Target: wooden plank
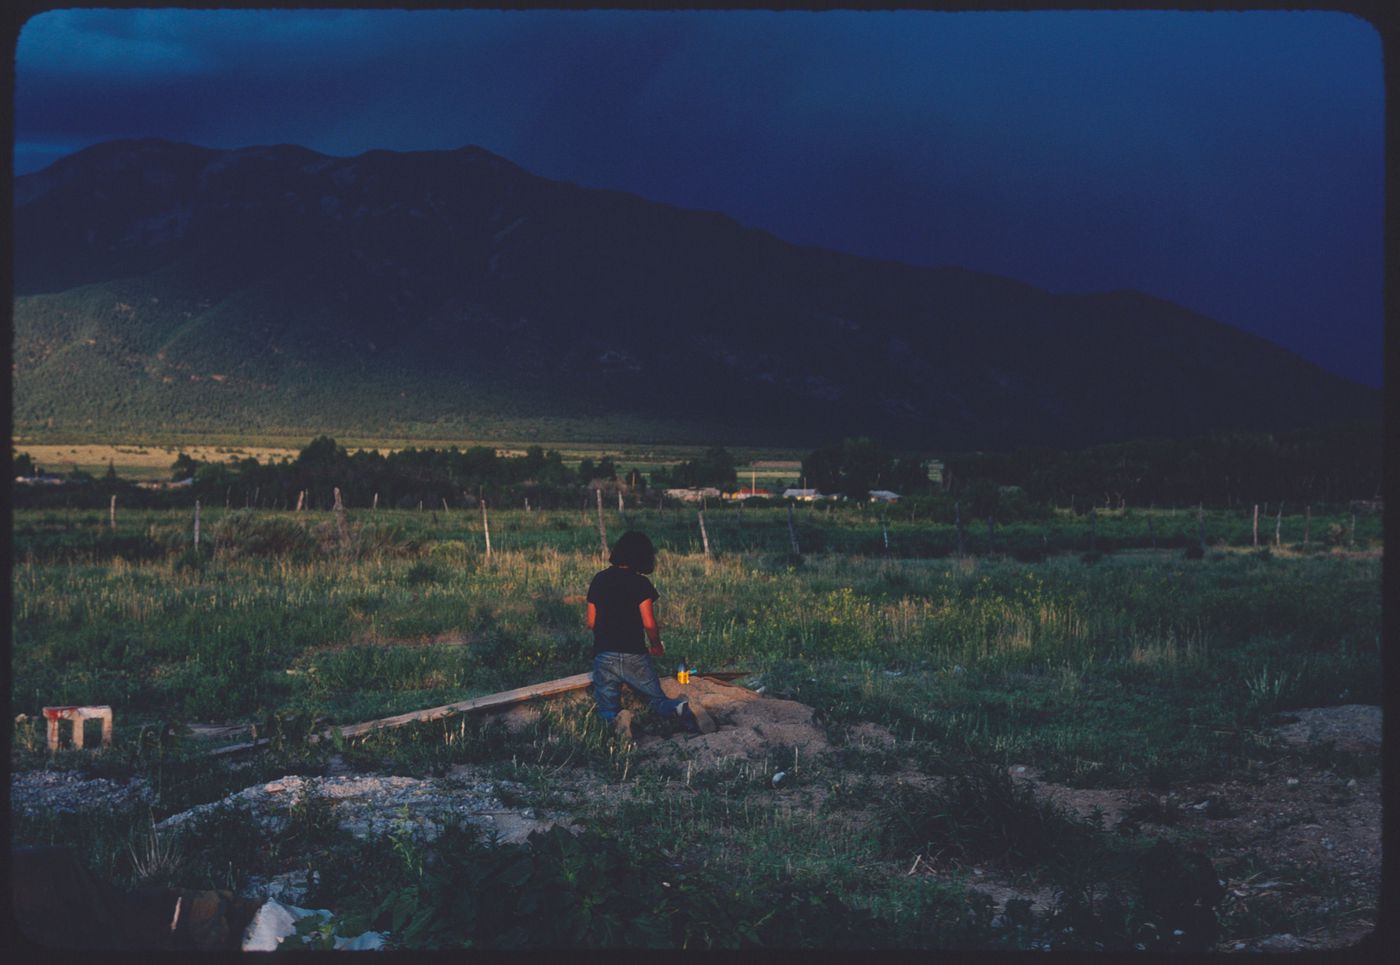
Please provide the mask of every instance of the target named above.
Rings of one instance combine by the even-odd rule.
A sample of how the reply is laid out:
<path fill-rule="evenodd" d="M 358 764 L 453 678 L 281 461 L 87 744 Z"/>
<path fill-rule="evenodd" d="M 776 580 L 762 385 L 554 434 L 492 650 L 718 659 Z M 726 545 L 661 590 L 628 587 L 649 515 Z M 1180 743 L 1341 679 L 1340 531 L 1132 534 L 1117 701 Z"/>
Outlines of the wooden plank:
<path fill-rule="evenodd" d="M 378 729 L 397 727 L 416 722 L 426 722 L 458 714 L 511 705 L 535 698 L 553 695 L 583 688 L 592 683 L 592 673 L 582 673 L 541 683 L 445 705 L 362 723 L 329 728 L 321 733 L 320 738 L 329 738 L 338 733 L 343 737 L 357 737 Z"/>
<path fill-rule="evenodd" d="M 698 673 L 692 675 L 696 677 L 703 677 L 712 679 L 718 682 L 726 682 L 750 676 L 752 672 L 742 671 L 706 671 Z"/>
<path fill-rule="evenodd" d="M 261 738 L 254 741 L 225 746 L 207 751 L 201 756 L 208 757 L 218 757 L 262 747 L 271 743 L 269 738 Z"/>
<path fill-rule="evenodd" d="M 527 700 L 555 695 L 581 689 L 592 683 L 592 673 L 581 673 L 507 691 L 367 722 L 328 728 L 318 735 L 311 735 L 308 740 L 313 743 L 339 735 L 346 738 L 362 736 L 375 730 L 403 726 L 411 723 L 432 721 L 453 715 L 509 706 Z M 262 738 L 254 741 L 231 745 L 206 752 L 206 756 L 213 757 L 226 755 L 267 745 L 268 739 Z M 747 676 L 750 672 L 736 671 L 718 671 L 696 674 L 721 683 Z"/>

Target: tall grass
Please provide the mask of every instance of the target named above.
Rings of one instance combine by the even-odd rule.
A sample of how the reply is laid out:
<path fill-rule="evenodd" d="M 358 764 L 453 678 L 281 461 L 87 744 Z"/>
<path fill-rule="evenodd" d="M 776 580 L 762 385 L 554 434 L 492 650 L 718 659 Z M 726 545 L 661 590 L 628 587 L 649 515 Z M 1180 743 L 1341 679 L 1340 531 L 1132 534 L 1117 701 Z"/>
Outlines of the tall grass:
<path fill-rule="evenodd" d="M 836 719 L 867 713 L 918 733 L 1021 754 L 1059 742 L 1083 762 L 1130 752 L 1092 723 L 1108 706 L 1154 731 L 1238 728 L 1242 715 L 1302 702 L 1379 699 L 1380 557 L 1371 554 L 1223 552 L 1198 561 L 1171 551 L 1110 554 L 1090 567 L 1067 553 L 1032 563 L 996 557 L 910 559 L 828 552 L 799 560 L 759 551 L 704 556 L 677 545 L 676 531 L 662 527 L 656 582 L 668 652 L 710 669 L 731 668 L 763 673 Z M 102 558 L 94 546 L 103 518 L 47 512 L 17 513 L 11 695 L 17 711 L 33 713 L 46 703 L 112 703 L 128 718 L 251 719 L 288 706 L 343 722 L 413 709 L 585 669 L 589 643 L 579 599 L 600 562 L 594 516 L 581 512 L 494 512 L 491 557 L 475 541 L 479 516 L 408 512 L 354 515 L 352 551 L 342 552 L 332 529 L 288 515 L 212 511 L 204 522 L 210 545 L 146 559 Z M 122 523 L 151 533 L 176 529 L 173 514 L 150 512 Z M 41 533 L 62 534 L 68 553 L 29 553 Z M 666 521 L 671 511 L 630 512 Z M 1274 683 L 1254 682 L 1266 666 Z"/>

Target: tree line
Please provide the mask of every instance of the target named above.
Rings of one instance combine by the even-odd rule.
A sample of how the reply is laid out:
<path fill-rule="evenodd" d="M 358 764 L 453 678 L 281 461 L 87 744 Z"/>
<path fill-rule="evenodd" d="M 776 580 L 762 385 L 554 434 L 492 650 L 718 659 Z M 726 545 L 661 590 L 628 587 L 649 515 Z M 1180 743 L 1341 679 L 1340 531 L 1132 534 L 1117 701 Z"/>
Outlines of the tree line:
<path fill-rule="evenodd" d="M 1185 440 L 1138 441 L 1071 451 L 1032 447 L 1007 453 L 962 453 L 944 457 L 944 485 L 949 493 L 996 501 L 989 488 L 1016 487 L 1030 503 L 1071 508 L 1081 513 L 1096 507 L 1195 505 L 1226 509 L 1264 502 L 1296 506 L 1336 504 L 1380 498 L 1383 442 L 1379 423 L 1265 434 L 1222 434 Z"/>
<path fill-rule="evenodd" d="M 872 490 L 890 490 L 936 517 L 1027 519 L 1047 517 L 1058 506 L 1082 513 L 1094 508 L 1200 505 L 1212 508 L 1236 508 L 1259 502 L 1322 506 L 1380 498 L 1382 441 L 1379 424 L 1275 434 L 1232 434 L 1185 440 L 1140 441 L 1068 451 L 1029 447 L 1011 452 L 940 454 L 942 479 L 930 478 L 928 453 L 890 453 L 877 441 L 862 436 L 812 451 L 801 461 L 802 484 L 821 493 L 865 500 Z M 575 469 L 567 466 L 559 452 L 532 445 L 523 455 L 503 455 L 490 447 L 348 451 L 329 436 L 319 436 L 293 457 L 263 463 L 252 457 L 221 463 L 199 461 L 182 452 L 171 466 L 172 481 L 190 481 L 180 490 L 144 490 L 118 476 L 113 466 L 100 478 L 75 470 L 62 488 L 14 485 L 15 506 L 100 505 L 120 491 L 124 505 L 156 507 L 187 504 L 197 497 L 209 504 L 271 508 L 330 508 L 337 487 L 346 505 L 409 508 L 487 504 L 555 508 L 575 506 L 594 488 L 617 489 L 647 499 L 649 489 L 712 486 L 728 492 L 737 488 L 736 460 L 724 447 L 711 447 L 695 458 L 645 474 L 634 468 L 623 471 L 610 456 L 583 459 Z M 15 475 L 34 475 L 37 469 L 26 454 L 13 457 Z"/>

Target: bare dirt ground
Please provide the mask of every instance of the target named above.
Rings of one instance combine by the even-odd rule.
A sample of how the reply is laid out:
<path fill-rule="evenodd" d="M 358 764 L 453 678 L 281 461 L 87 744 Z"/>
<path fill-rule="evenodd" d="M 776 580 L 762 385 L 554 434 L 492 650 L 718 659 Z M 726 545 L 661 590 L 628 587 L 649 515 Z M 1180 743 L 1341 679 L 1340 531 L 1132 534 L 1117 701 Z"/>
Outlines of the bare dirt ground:
<path fill-rule="evenodd" d="M 1050 783 L 1030 764 L 1013 765 L 1010 772 L 1071 814 L 1087 819 L 1098 813 L 1106 830 L 1131 829 L 1183 842 L 1212 859 L 1228 891 L 1219 911 L 1229 920 L 1254 921 L 1256 926 L 1224 936 L 1221 951 L 1277 951 L 1341 948 L 1353 945 L 1373 929 L 1380 887 L 1381 819 L 1379 768 L 1357 777 L 1346 774 L 1345 761 L 1380 759 L 1381 708 L 1367 704 L 1296 710 L 1281 714 L 1272 732 L 1278 756 L 1220 781 L 1182 785 L 1165 795 L 1138 788 L 1086 789 Z M 798 702 L 763 696 L 741 686 L 700 677 L 684 688 L 668 677 L 661 684 L 670 698 L 683 692 L 701 701 L 720 727 L 714 734 L 692 735 L 649 724 L 639 704 L 641 727 L 636 742 L 639 765 L 682 757 L 696 769 L 728 765 L 737 759 L 764 763 L 776 770 L 789 765 L 792 755 L 812 762 L 834 750 L 812 709 Z M 1009 898 L 1027 898 L 1037 912 L 1053 906 L 1052 892 L 1001 878 L 991 869 L 942 863 L 920 860 L 906 872 L 958 880 L 990 895 L 1000 907 Z M 897 738 L 876 724 L 864 723 L 848 730 L 845 743 L 856 747 L 898 749 Z M 804 786 L 784 798 L 785 809 L 819 809 L 826 795 L 824 788 Z M 938 779 L 908 770 L 865 777 L 877 786 L 900 782 L 930 785 Z M 526 705 L 504 714 L 515 727 L 538 716 L 539 708 Z M 1271 922 L 1299 933 L 1259 928 Z M 1330 751 L 1348 755 L 1332 762 Z"/>
<path fill-rule="evenodd" d="M 1274 951 L 1348 948 L 1373 929 L 1380 885 L 1381 823 L 1379 766 L 1381 708 L 1355 705 L 1280 713 L 1271 729 L 1276 756 L 1218 781 L 1179 785 L 1167 795 L 1139 788 L 1082 789 L 1046 782 L 1032 763 L 1012 765 L 1010 772 L 1073 815 L 1100 815 L 1105 830 L 1132 830 L 1177 841 L 1211 858 L 1227 889 L 1219 910 L 1227 926 L 1220 951 Z M 811 707 L 708 678 L 696 678 L 688 685 L 661 681 L 669 697 L 684 693 L 701 702 L 719 726 L 713 734 L 691 735 L 647 713 L 634 696 L 624 696 L 637 711 L 635 771 L 683 763 L 691 772 L 748 762 L 774 772 L 819 763 L 836 768 L 833 746 Z M 481 782 L 485 774 L 467 765 L 453 770 L 440 790 L 432 780 L 382 779 L 372 782 L 334 767 L 321 788 L 336 789 L 337 809 L 346 822 L 367 826 L 402 806 L 404 794 L 461 811 L 465 792 L 476 786 L 482 798 L 469 808 L 510 841 L 555 823 L 573 826 L 588 806 L 626 797 L 629 788 L 583 769 L 561 767 L 551 780 L 549 801 L 501 799 L 501 782 Z M 1011 898 L 1027 898 L 1037 912 L 1051 909 L 1054 898 L 1048 890 L 1005 878 L 992 868 L 962 866 L 924 855 L 910 867 L 891 868 L 890 874 L 934 876 L 984 891 L 1000 908 Z M 907 768 L 889 773 L 849 774 L 875 788 L 869 805 L 822 818 L 837 827 L 875 821 L 879 790 L 900 781 L 931 786 L 940 779 Z M 87 804 L 111 792 L 88 795 L 66 775 L 59 789 L 39 773 L 12 776 L 13 801 L 23 807 L 43 807 L 44 795 L 60 791 Z M 797 782 L 791 787 L 774 787 L 780 810 L 818 813 L 831 789 L 826 782 Z M 876 724 L 862 723 L 846 731 L 845 747 L 899 752 L 898 739 Z M 509 729 L 525 728 L 541 714 L 541 702 L 518 705 L 495 715 Z M 278 781 L 242 794 L 259 800 L 278 797 Z M 557 700 L 591 701 L 586 690 Z"/>

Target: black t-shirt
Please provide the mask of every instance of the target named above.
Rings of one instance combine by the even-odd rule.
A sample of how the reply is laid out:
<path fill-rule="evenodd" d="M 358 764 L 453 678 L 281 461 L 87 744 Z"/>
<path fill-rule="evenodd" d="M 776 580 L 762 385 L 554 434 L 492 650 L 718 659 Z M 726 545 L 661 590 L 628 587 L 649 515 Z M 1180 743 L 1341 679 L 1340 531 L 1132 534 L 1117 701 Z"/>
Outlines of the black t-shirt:
<path fill-rule="evenodd" d="M 588 591 L 587 602 L 595 605 L 594 642 L 593 653 L 611 652 L 634 653 L 647 653 L 646 640 L 639 607 L 644 600 L 656 600 L 660 596 L 648 578 L 629 569 L 614 565 L 594 576 Z"/>

